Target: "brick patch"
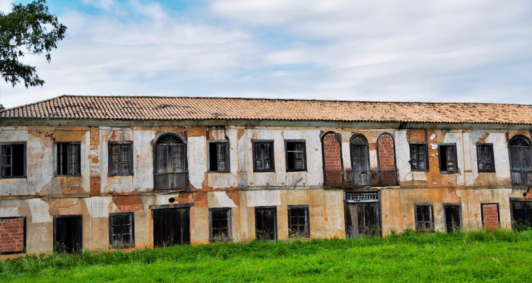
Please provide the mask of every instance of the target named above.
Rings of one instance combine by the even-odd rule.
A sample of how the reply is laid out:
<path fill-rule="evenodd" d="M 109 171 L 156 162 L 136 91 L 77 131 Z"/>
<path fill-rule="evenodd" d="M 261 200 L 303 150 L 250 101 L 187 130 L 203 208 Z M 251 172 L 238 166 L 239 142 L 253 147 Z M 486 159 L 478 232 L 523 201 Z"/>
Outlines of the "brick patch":
<path fill-rule="evenodd" d="M 490 230 L 497 230 L 499 227 L 499 217 L 498 208 L 496 204 L 483 204 L 482 206 L 483 220 L 484 229 L 489 231 Z"/>
<path fill-rule="evenodd" d="M 24 219 L 0 219 L 0 254 L 9 253 L 24 252 Z"/>
<path fill-rule="evenodd" d="M 329 133 L 324 137 L 323 141 L 324 153 L 325 181 L 327 186 L 342 186 L 342 173 L 340 145 L 339 141 L 336 138 L 335 133 Z"/>
<path fill-rule="evenodd" d="M 100 196 L 100 177 L 90 177 L 90 195 L 91 197 L 96 196 Z"/>
<path fill-rule="evenodd" d="M 410 142 L 426 142 L 426 139 L 425 130 L 421 129 L 413 129 L 411 130 L 410 131 Z"/>
<path fill-rule="evenodd" d="M 381 175 L 381 180 L 384 185 L 391 184 L 395 184 L 396 175 L 395 174 L 395 164 L 394 147 L 393 140 L 390 136 L 385 134 L 379 137 L 378 142 L 379 163 L 379 167 Z"/>
<path fill-rule="evenodd" d="M 139 195 L 135 195 L 127 196 L 123 195 L 125 196 L 113 196 L 113 203 L 121 210 L 119 211 L 123 212 L 142 211 L 143 209 L 142 201 L 140 196 Z"/>

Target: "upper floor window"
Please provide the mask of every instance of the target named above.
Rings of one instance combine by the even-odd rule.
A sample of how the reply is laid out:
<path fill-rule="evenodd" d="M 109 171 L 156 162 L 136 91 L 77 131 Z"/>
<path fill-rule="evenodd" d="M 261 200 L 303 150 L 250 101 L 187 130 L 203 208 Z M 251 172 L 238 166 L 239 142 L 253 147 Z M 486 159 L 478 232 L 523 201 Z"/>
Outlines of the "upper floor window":
<path fill-rule="evenodd" d="M 1 178 L 24 178 L 26 175 L 26 143 L 22 142 L 18 143 L 7 143 L 1 144 Z"/>
<path fill-rule="evenodd" d="M 440 173 L 457 173 L 458 169 L 457 168 L 457 157 L 456 144 L 440 144 L 439 147 Z"/>
<path fill-rule="evenodd" d="M 228 142 L 224 141 L 219 142 L 209 142 L 209 166 L 211 172 L 230 172 L 229 153 L 229 149 Z"/>
<path fill-rule="evenodd" d="M 275 172 L 274 163 L 274 141 L 267 141 L 261 140 L 259 141 L 252 141 L 253 147 L 253 154 L 254 172 Z"/>
<path fill-rule="evenodd" d="M 512 184 L 516 185 L 525 186 L 532 186 L 532 156 L 531 143 L 529 139 L 523 136 L 517 136 L 513 138 L 509 141 L 510 162 L 511 176 Z"/>
<path fill-rule="evenodd" d="M 80 168 L 80 143 L 56 143 L 56 174 L 59 176 L 79 176 L 81 171 Z"/>
<path fill-rule="evenodd" d="M 492 144 L 488 144 L 482 143 L 484 144 L 477 144 L 477 154 L 478 168 L 478 172 L 495 172 L 493 146 Z"/>
<path fill-rule="evenodd" d="M 428 158 L 428 148 L 426 143 L 411 143 L 410 146 L 410 157 L 411 171 L 428 171 L 429 167 Z"/>
<path fill-rule="evenodd" d="M 350 141 L 351 167 L 352 168 L 351 179 L 353 185 L 371 185 L 371 179 L 369 157 L 369 148 L 367 139 L 361 134 L 354 134 Z"/>
<path fill-rule="evenodd" d="M 188 189 L 188 174 L 187 151 L 187 145 L 184 139 L 179 134 L 172 132 L 165 132 L 155 139 L 154 144 L 154 186 L 155 190 L 183 190 Z"/>
<path fill-rule="evenodd" d="M 109 176 L 124 176 L 133 174 L 133 149 L 132 142 L 109 142 Z"/>
<path fill-rule="evenodd" d="M 290 141 L 286 140 L 286 171 L 306 171 L 306 148 L 305 141 Z"/>

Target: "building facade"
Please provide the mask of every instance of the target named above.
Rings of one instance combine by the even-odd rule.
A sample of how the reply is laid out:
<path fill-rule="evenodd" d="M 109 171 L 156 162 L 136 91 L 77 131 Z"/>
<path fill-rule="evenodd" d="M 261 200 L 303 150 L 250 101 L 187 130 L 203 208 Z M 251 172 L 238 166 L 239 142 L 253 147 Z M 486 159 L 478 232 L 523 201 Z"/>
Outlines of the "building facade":
<path fill-rule="evenodd" d="M 54 251 L 104 250 L 117 247 L 138 248 L 180 244 L 200 244 L 222 241 L 244 242 L 259 238 L 279 241 L 294 238 L 338 238 L 384 235 L 409 229 L 428 232 L 488 229 L 516 229 L 532 221 L 532 152 L 531 147 L 532 105 L 445 103 L 405 103 L 219 98 L 61 96 L 56 98 L 0 111 L 1 176 L 0 181 L 0 254 L 49 252 Z"/>

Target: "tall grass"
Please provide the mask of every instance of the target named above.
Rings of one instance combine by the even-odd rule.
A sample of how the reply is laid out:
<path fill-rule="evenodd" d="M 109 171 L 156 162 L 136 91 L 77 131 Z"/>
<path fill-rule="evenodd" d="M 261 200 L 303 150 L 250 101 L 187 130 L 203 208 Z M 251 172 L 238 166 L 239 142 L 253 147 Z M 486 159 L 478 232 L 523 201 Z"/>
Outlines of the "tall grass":
<path fill-rule="evenodd" d="M 334 281 L 371 280 L 411 281 L 482 280 L 512 280 L 532 278 L 532 231 L 517 232 L 509 231 L 478 232 L 449 234 L 434 233 L 424 234 L 410 231 L 399 234 L 393 233 L 386 238 L 339 239 L 277 242 L 253 241 L 249 243 L 221 243 L 213 245 L 185 246 L 128 251 L 118 251 L 96 253 L 84 252 L 76 256 L 66 254 L 32 255 L 0 261 L 0 281 L 19 281 L 26 282 L 43 280 L 51 282 L 74 281 L 102 282 L 107 281 L 137 282 L 142 281 L 211 281 L 215 282 L 232 281 Z"/>

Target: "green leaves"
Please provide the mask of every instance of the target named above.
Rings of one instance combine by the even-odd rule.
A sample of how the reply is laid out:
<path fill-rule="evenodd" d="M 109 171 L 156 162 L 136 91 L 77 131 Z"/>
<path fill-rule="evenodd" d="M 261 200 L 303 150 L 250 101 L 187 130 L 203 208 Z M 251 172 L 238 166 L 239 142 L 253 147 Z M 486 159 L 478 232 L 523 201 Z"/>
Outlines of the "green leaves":
<path fill-rule="evenodd" d="M 51 59 L 50 50 L 57 48 L 57 43 L 65 38 L 67 27 L 60 23 L 57 17 L 49 13 L 45 0 L 36 0 L 26 5 L 21 4 L 13 5 L 12 13 L 6 14 L 0 12 L 0 71 L 3 79 L 14 86 L 19 83 L 23 82 L 26 87 L 33 86 L 41 86 L 46 82 L 38 76 L 35 67 L 21 63 L 19 60 L 27 54 L 32 54 L 39 55 L 44 53 L 48 63 Z"/>

